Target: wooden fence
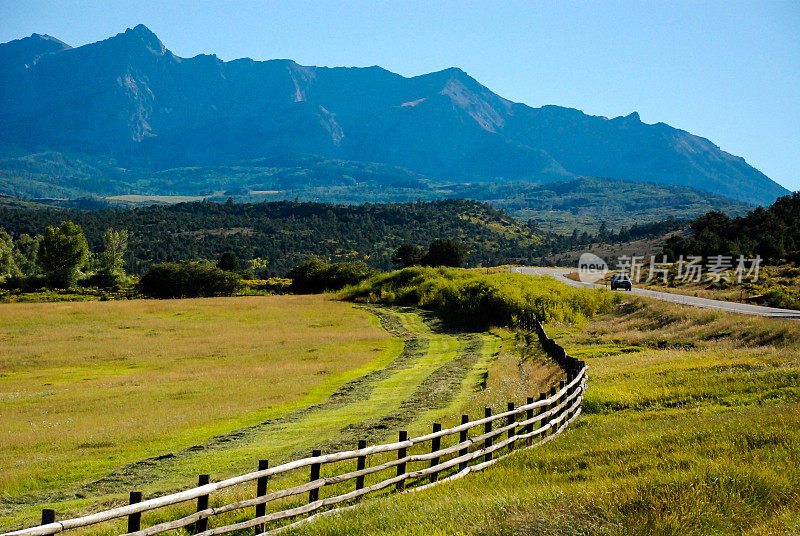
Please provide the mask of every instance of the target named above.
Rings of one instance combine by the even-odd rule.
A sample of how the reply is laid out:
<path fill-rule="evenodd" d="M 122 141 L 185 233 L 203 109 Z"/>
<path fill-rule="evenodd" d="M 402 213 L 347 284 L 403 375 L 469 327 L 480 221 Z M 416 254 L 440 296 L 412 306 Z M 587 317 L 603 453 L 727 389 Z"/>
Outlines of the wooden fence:
<path fill-rule="evenodd" d="M 310 457 L 270 467 L 267 461 L 260 461 L 257 471 L 211 483 L 208 475 L 200 475 L 198 486 L 187 490 L 142 501 L 142 493 L 130 492 L 130 504 L 81 517 L 56 521 L 54 510 L 42 510 L 42 525 L 7 533 L 0 536 L 33 536 L 48 535 L 127 517 L 126 530 L 114 532 L 136 536 L 148 536 L 183 527 L 196 536 L 208 536 L 253 528 L 256 534 L 273 534 L 309 519 L 305 514 L 331 511 L 330 507 L 354 502 L 365 495 L 383 490 L 391 491 L 418 490 L 463 476 L 486 467 L 508 455 L 514 448 L 529 448 L 550 440 L 579 415 L 586 382 L 586 363 L 569 357 L 561 347 L 546 335 L 540 323 L 533 319 L 521 319 L 518 328 L 535 332 L 547 354 L 563 368 L 567 380 L 519 406 L 509 402 L 507 411 L 493 415 L 491 408 L 485 408 L 484 417 L 473 421 L 463 414 L 460 425 L 444 429 L 435 422 L 431 433 L 411 438 L 401 430 L 397 442 L 368 446 L 361 440 L 357 449 L 326 454 L 314 449 Z M 193 512 L 180 518 L 141 528 L 141 514 L 188 502 L 197 501 Z M 243 485 L 253 486 L 247 499 L 210 506 L 210 499 L 215 493 Z M 268 481 L 280 475 L 293 474 L 296 482 L 303 475 L 296 475 L 301 468 L 309 472 L 303 483 L 269 491 Z M 210 528 L 209 523 L 214 517 L 235 511 L 242 520 Z M 329 486 L 337 488 L 334 494 L 320 499 L 320 490 Z M 287 525 L 269 527 L 294 518 L 300 518 Z M 378 481 L 365 485 L 365 476 Z M 343 490 L 343 484 L 351 482 L 350 491 Z M 355 470 L 350 470 L 353 460 L 357 461 Z M 320 476 L 323 468 L 331 476 Z M 441 446 L 448 438 L 453 444 Z M 369 466 L 369 458 L 378 462 Z M 274 511 L 267 513 L 268 504 Z M 419 452 L 410 455 L 411 448 Z M 411 464 L 419 466 L 412 471 Z"/>

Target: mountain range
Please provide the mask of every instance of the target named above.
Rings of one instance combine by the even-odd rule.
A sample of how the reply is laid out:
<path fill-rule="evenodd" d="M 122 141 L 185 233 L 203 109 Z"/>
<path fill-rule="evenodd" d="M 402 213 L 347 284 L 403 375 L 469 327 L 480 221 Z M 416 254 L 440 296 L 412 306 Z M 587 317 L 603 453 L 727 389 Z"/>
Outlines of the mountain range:
<path fill-rule="evenodd" d="M 585 176 L 690 187 L 750 203 L 768 204 L 788 191 L 739 157 L 726 153 L 710 141 L 664 123 L 644 124 L 637 113 L 611 119 L 585 114 L 579 110 L 551 105 L 535 108 L 499 97 L 457 67 L 414 77 L 404 77 L 377 66 L 365 68 L 330 68 L 302 66 L 291 60 L 255 61 L 247 58 L 224 62 L 212 54 L 183 59 L 171 53 L 152 31 L 140 25 L 108 39 L 74 48 L 55 38 L 39 34 L 0 45 L 0 168 L 13 187 L 20 189 L 19 161 L 33 154 L 61 154 L 78 161 L 104 162 L 87 173 L 85 192 L 107 193 L 106 182 L 115 184 L 115 192 L 142 193 L 137 183 L 143 176 L 175 168 L 225 166 L 260 159 L 301 155 L 391 166 L 428 180 L 457 184 L 474 183 L 567 181 Z M 171 192 L 180 193 L 180 185 L 171 184 Z"/>

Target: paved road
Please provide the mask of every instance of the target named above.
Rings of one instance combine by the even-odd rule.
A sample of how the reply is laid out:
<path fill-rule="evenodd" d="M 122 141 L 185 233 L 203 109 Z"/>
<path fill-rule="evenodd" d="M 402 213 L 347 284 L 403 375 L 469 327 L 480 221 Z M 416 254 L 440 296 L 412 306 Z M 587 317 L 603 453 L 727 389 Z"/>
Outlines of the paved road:
<path fill-rule="evenodd" d="M 705 308 L 717 309 L 731 312 L 769 317 L 790 318 L 800 319 L 800 311 L 723 301 L 691 296 L 661 292 L 638 288 L 633 288 L 632 294 L 648 297 L 664 301 Z M 532 267 L 510 267 L 511 273 L 520 273 L 532 275 L 549 275 L 564 283 L 574 287 L 595 288 L 605 288 L 605 286 L 589 283 L 583 283 L 568 278 L 564 275 L 578 271 L 574 269 Z"/>

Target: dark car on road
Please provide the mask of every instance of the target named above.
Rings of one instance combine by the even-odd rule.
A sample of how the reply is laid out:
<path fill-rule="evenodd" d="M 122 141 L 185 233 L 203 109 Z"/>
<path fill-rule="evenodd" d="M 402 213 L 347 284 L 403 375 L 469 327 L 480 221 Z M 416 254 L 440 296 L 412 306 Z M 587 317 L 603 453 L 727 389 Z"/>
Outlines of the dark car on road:
<path fill-rule="evenodd" d="M 614 276 L 611 280 L 610 286 L 611 290 L 620 289 L 630 291 L 632 290 L 632 283 L 629 276 L 624 274 L 619 274 Z"/>

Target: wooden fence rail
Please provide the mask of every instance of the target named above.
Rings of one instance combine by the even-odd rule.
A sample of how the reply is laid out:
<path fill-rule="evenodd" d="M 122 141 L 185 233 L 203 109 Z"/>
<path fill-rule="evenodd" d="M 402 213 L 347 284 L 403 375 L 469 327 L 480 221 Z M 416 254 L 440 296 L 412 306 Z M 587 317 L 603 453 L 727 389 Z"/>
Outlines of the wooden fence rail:
<path fill-rule="evenodd" d="M 567 379 L 537 398 L 530 396 L 522 406 L 509 401 L 507 411 L 495 414 L 487 407 L 483 418 L 472 420 L 464 414 L 459 425 L 444 429 L 436 422 L 431 433 L 411 438 L 401 430 L 397 442 L 368 446 L 361 440 L 355 450 L 324 454 L 315 450 L 312 456 L 271 467 L 267 460 L 260 461 L 257 471 L 210 483 L 208 475 L 201 475 L 197 487 L 143 501 L 140 492 L 130 492 L 130 504 L 85 516 L 57 521 L 52 510 L 43 510 L 42 525 L 6 533 L 0 536 L 44 536 L 121 518 L 127 518 L 127 536 L 149 536 L 184 527 L 197 536 L 209 536 L 254 528 L 256 534 L 275 534 L 309 517 L 267 531 L 267 524 L 319 511 L 331 506 L 353 501 L 368 494 L 389 488 L 421 490 L 440 483 L 453 480 L 489 466 L 510 453 L 516 447 L 529 448 L 550 440 L 579 415 L 587 378 L 585 363 L 568 356 L 562 347 L 548 337 L 538 320 L 523 317 L 517 324 L 520 329 L 535 332 L 546 353 L 564 369 Z M 179 518 L 140 529 L 142 513 L 196 500 L 196 511 Z M 209 497 L 216 492 L 250 482 L 256 482 L 254 497 L 214 507 L 209 506 Z M 268 492 L 270 477 L 295 471 L 308 467 L 310 477 L 305 483 Z M 255 506 L 255 516 L 243 521 L 209 528 L 209 520 L 215 516 Z M 270 502 L 308 494 L 307 503 L 267 513 L 266 507 Z M 322 466 L 356 459 L 356 469 L 329 476 L 321 476 Z M 321 488 L 354 480 L 354 490 L 320 499 Z M 368 467 L 368 457 L 396 452 L 395 458 Z M 365 477 L 396 468 L 394 474 L 365 486 Z M 409 449 L 430 442 L 429 452 L 409 454 Z M 442 438 L 457 437 L 455 444 L 442 447 Z M 426 465 L 413 471 L 408 468 L 414 463 Z M 508 452 L 501 456 L 495 455 L 507 448 Z M 470 437 L 472 429 L 480 432 Z"/>

